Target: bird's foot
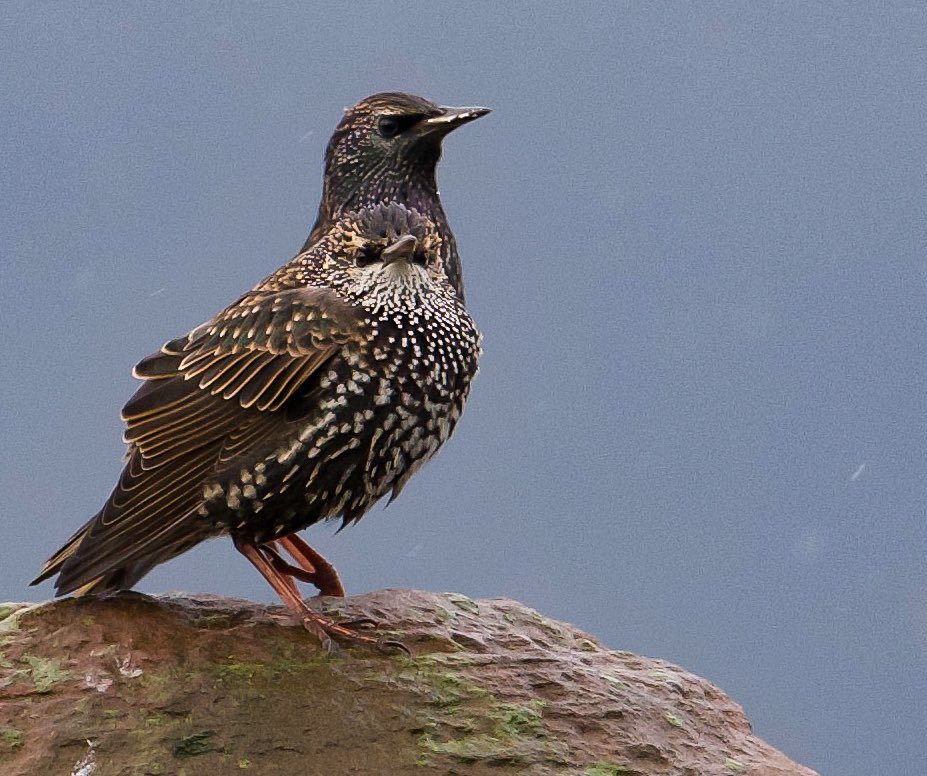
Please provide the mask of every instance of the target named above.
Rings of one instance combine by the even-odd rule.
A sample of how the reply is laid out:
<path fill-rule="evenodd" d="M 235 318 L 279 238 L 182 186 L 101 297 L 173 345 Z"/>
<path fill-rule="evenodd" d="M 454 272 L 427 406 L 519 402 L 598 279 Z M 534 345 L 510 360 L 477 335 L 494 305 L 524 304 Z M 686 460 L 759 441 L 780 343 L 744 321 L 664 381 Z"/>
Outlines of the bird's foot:
<path fill-rule="evenodd" d="M 302 618 L 303 627 L 308 631 L 318 637 L 322 645 L 329 653 L 336 650 L 335 641 L 345 641 L 350 643 L 372 646 L 385 653 L 402 652 L 411 658 L 412 652 L 403 642 L 393 639 L 384 639 L 360 633 L 354 628 L 370 628 L 376 625 L 375 621 L 370 618 L 360 618 L 342 623 L 338 623 L 312 610 L 303 603 L 304 612 Z"/>
<path fill-rule="evenodd" d="M 288 609 L 301 619 L 304 628 L 318 638 L 326 650 L 334 652 L 335 640 L 374 646 L 384 651 L 399 650 L 411 656 L 411 651 L 401 642 L 390 639 L 378 639 L 373 636 L 360 633 L 344 624 L 340 624 L 309 607 L 301 597 L 293 579 L 302 578 L 300 574 L 311 574 L 300 561 L 301 569 L 291 567 L 280 556 L 275 547 L 269 543 L 260 545 L 240 537 L 233 537 L 237 549 L 247 558 L 272 586 Z M 358 626 L 376 624 L 372 619 L 364 618 L 355 622 Z"/>
<path fill-rule="evenodd" d="M 362 617 L 342 622 L 341 625 L 353 629 L 375 629 L 380 624 L 375 619 L 368 617 Z"/>

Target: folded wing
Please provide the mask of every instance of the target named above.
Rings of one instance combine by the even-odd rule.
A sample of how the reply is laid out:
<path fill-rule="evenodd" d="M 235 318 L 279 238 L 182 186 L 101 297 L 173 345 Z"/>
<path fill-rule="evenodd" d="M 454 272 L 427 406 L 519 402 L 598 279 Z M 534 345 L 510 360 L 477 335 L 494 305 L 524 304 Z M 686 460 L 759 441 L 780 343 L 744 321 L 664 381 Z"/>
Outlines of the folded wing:
<path fill-rule="evenodd" d="M 204 497 L 204 485 L 228 466 L 257 449 L 293 421 L 287 410 L 298 396 L 303 401 L 324 364 L 337 357 L 345 345 L 364 336 L 356 310 L 327 289 L 302 288 L 273 293 L 254 291 L 185 337 L 168 342 L 158 352 L 139 362 L 133 373 L 145 381 L 123 410 L 129 452 L 120 480 L 102 510 L 84 526 L 46 563 L 34 584 L 57 573 L 57 593 L 99 591 L 129 587 L 153 566 L 177 555 L 216 531 L 196 512 Z"/>

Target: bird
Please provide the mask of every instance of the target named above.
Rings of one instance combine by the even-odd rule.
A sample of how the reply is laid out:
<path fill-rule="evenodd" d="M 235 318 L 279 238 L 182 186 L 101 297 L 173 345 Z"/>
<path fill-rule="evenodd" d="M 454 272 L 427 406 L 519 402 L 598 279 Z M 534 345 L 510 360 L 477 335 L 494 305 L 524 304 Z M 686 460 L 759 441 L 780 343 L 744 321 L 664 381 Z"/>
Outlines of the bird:
<path fill-rule="evenodd" d="M 384 495 L 394 500 L 411 477 L 453 433 L 464 407 L 481 353 L 481 336 L 445 269 L 446 232 L 426 214 L 397 203 L 377 204 L 342 213 L 314 244 L 206 322 L 137 363 L 133 374 L 144 382 L 122 410 L 128 452 L 124 470 L 106 504 L 47 561 L 33 585 L 57 574 L 56 593 L 97 594 L 130 588 L 150 570 L 210 537 L 226 535 L 272 586 L 286 606 L 329 647 L 334 639 L 377 641 L 314 611 L 301 598 L 293 579 L 315 583 L 323 593 L 344 594 L 334 569 L 294 533 L 315 523 L 340 518 L 342 527 L 356 522 Z M 297 566 L 284 560 L 281 549 L 293 556 Z"/>
<path fill-rule="evenodd" d="M 380 203 L 397 202 L 416 209 L 436 223 L 442 236 L 442 257 L 448 278 L 460 297 L 464 298 L 463 280 L 458 249 L 440 200 L 436 179 L 436 167 L 441 155 L 443 140 L 450 132 L 491 112 L 489 108 L 440 106 L 419 96 L 401 92 L 383 92 L 365 97 L 346 111 L 330 138 L 325 154 L 322 196 L 317 217 L 303 248 L 307 249 L 327 230 L 342 211 Z"/>

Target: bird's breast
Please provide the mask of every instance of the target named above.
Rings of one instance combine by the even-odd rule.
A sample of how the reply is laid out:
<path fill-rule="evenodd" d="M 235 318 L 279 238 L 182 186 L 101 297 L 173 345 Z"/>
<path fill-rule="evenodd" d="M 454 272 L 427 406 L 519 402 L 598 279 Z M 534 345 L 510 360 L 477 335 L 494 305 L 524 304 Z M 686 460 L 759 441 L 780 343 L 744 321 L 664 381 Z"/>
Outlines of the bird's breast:
<path fill-rule="evenodd" d="M 417 312 L 412 315 L 388 315 L 371 324 L 367 338 L 350 343 L 327 367 L 314 393 L 316 404 L 256 467 L 256 471 L 236 487 L 250 497 L 235 504 L 239 530 L 257 529 L 262 541 L 297 530 L 322 519 L 342 516 L 346 522 L 357 520 L 378 500 L 391 490 L 396 494 L 416 470 L 450 437 L 462 412 L 477 365 L 480 336 L 467 315 L 453 321 Z"/>

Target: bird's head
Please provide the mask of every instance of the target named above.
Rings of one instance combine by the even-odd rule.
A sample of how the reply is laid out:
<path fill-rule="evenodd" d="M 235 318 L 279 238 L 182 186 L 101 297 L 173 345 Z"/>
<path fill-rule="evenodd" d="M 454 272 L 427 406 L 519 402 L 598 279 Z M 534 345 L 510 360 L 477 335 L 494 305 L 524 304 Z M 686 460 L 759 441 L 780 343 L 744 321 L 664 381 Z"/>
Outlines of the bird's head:
<path fill-rule="evenodd" d="M 414 209 L 395 203 L 381 204 L 342 214 L 333 226 L 307 255 L 314 254 L 323 258 L 322 276 L 335 290 L 353 301 L 367 303 L 381 297 L 390 298 L 398 305 L 418 304 L 411 299 L 421 300 L 423 294 L 436 295 L 449 299 L 454 297 L 454 290 L 445 273 L 441 252 L 442 240 L 437 224 Z"/>
<path fill-rule="evenodd" d="M 324 207 L 331 218 L 343 210 L 384 201 L 397 200 L 416 205 L 416 194 L 436 193 L 435 170 L 440 157 L 442 140 L 449 132 L 488 113 L 489 109 L 481 107 L 442 107 L 415 95 L 397 92 L 386 92 L 369 96 L 348 109 L 333 134 L 326 151 Z"/>

